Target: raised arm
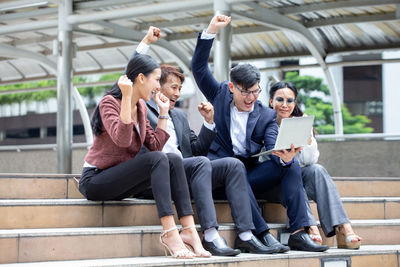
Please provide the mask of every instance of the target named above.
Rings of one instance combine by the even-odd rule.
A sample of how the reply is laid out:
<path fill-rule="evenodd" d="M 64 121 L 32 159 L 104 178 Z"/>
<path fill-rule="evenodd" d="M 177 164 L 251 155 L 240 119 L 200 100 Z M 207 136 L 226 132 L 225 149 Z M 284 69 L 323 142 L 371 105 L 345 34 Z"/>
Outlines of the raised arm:
<path fill-rule="evenodd" d="M 192 60 L 191 65 L 193 74 L 197 84 L 200 89 L 209 101 L 212 101 L 217 93 L 220 86 L 219 82 L 215 79 L 211 72 L 208 65 L 208 61 L 214 37 L 218 30 L 226 26 L 230 23 L 231 19 L 230 17 L 222 15 L 218 15 L 213 17 L 206 31 L 200 33 L 198 39 L 197 43 Z"/>
<path fill-rule="evenodd" d="M 161 37 L 161 33 L 159 28 L 152 26 L 150 26 L 146 34 L 133 53 L 130 58 L 129 61 L 133 58 L 138 54 L 147 54 L 148 51 L 151 44 L 157 42 Z M 125 75 L 126 73 L 126 65 L 124 72 Z"/>

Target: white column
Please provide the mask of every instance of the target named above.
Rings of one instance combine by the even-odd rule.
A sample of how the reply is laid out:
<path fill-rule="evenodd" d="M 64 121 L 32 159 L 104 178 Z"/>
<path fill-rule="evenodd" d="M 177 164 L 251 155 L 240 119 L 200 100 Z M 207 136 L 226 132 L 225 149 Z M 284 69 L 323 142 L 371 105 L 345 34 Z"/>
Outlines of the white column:
<path fill-rule="evenodd" d="M 213 58 L 214 66 L 214 75 L 217 81 L 221 82 L 225 80 L 229 80 L 230 62 L 231 51 L 230 49 L 232 34 L 231 24 L 222 29 L 220 29 L 218 33 L 214 42 L 214 60 Z M 224 15 L 230 16 L 231 12 L 231 6 L 224 1 L 226 0 L 214 0 L 214 14 L 219 15 L 223 14 Z"/>
<path fill-rule="evenodd" d="M 67 23 L 66 19 L 68 15 L 72 14 L 72 0 L 64 0 L 59 2 L 58 23 L 58 39 L 61 45 L 60 54 L 58 55 L 57 78 L 57 100 L 58 104 L 57 119 L 57 173 L 72 173 L 72 92 L 71 94 L 72 83 L 72 26 Z"/>
<path fill-rule="evenodd" d="M 400 77 L 399 73 L 400 67 L 400 63 L 391 63 L 387 64 L 382 64 L 382 83 L 383 111 L 383 133 L 400 133 L 400 118 L 398 109 L 398 105 L 400 98 Z M 400 52 L 384 52 L 382 55 L 383 59 L 400 58 Z"/>

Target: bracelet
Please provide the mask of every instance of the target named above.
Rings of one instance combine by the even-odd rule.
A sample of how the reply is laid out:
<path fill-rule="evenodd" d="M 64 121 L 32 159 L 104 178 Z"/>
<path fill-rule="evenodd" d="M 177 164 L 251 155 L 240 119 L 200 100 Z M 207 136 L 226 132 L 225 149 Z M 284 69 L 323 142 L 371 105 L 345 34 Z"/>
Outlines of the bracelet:
<path fill-rule="evenodd" d="M 169 119 L 169 116 L 167 115 L 160 115 L 159 114 L 158 119 Z"/>

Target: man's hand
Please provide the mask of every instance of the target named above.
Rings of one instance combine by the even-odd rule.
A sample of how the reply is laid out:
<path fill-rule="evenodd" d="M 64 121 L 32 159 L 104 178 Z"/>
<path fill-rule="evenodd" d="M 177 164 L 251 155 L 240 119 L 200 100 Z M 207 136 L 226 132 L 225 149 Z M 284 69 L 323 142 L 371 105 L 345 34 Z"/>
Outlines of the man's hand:
<path fill-rule="evenodd" d="M 218 30 L 225 27 L 231 22 L 231 18 L 230 16 L 220 15 L 216 15 L 211 20 L 206 32 L 210 34 L 214 34 L 217 33 Z"/>
<path fill-rule="evenodd" d="M 296 154 L 302 150 L 302 147 L 294 148 L 294 146 L 292 143 L 291 148 L 292 149 L 288 150 L 276 151 L 272 152 L 272 156 L 273 155 L 280 157 L 285 163 L 289 162 L 294 158 Z"/>
<path fill-rule="evenodd" d="M 119 78 L 118 83 L 118 85 L 121 91 L 122 95 L 126 97 L 130 97 L 132 96 L 132 92 L 133 84 L 131 80 L 125 75 L 123 75 Z"/>
<path fill-rule="evenodd" d="M 148 31 L 145 36 L 142 40 L 142 42 L 146 43 L 148 45 L 157 41 L 161 38 L 161 33 L 159 28 L 152 26 L 150 26 L 148 30 Z"/>
<path fill-rule="evenodd" d="M 209 102 L 202 102 L 198 105 L 198 109 L 200 113 L 204 118 L 207 123 L 212 124 L 213 124 L 214 113 L 214 109 L 213 105 Z"/>

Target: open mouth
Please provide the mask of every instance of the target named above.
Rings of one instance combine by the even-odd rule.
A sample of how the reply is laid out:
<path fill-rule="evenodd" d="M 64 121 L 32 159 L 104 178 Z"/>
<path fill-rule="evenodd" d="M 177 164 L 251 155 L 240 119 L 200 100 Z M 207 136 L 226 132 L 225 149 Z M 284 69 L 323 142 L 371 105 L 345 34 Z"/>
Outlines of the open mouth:
<path fill-rule="evenodd" d="M 168 99 L 170 100 L 170 104 L 175 105 L 176 101 L 175 99 Z"/>
<path fill-rule="evenodd" d="M 249 102 L 245 101 L 244 103 L 247 108 L 251 108 L 254 102 L 255 101 L 251 101 Z"/>

